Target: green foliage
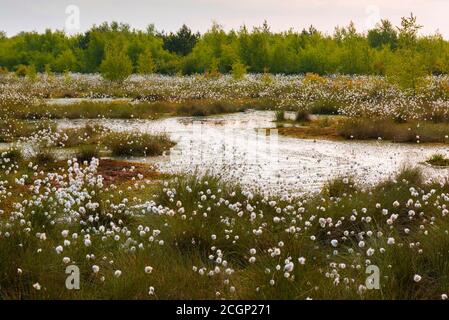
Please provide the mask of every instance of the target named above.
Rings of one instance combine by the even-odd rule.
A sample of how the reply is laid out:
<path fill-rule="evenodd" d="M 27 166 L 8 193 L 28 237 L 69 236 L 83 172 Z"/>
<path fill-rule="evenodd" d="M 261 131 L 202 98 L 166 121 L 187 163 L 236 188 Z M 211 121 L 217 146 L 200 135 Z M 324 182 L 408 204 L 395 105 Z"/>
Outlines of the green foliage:
<path fill-rule="evenodd" d="M 402 18 L 401 25 L 399 29 L 399 49 L 392 62 L 387 68 L 387 75 L 391 80 L 402 88 L 409 89 L 416 91 L 419 86 L 422 82 L 424 78 L 428 73 L 425 68 L 425 56 L 416 50 L 419 30 L 422 26 L 417 24 L 416 17 L 412 15 L 408 18 Z"/>
<path fill-rule="evenodd" d="M 428 74 L 425 68 L 424 57 L 413 50 L 405 48 L 403 49 L 399 49 L 398 52 L 387 66 L 386 70 L 386 74 L 389 80 L 396 84 L 403 89 L 409 89 L 416 91 Z"/>
<path fill-rule="evenodd" d="M 389 20 L 381 20 L 381 21 L 376 27 L 376 28 L 369 31 L 367 37 L 368 42 L 371 47 L 376 48 L 380 48 L 387 45 L 390 49 L 396 49 L 398 40 L 397 33 L 394 27 Z"/>
<path fill-rule="evenodd" d="M 95 145 L 81 145 L 76 155 L 77 160 L 81 162 L 87 161 L 90 162 L 95 156 L 95 158 L 99 158 L 99 151 L 97 146 Z"/>
<path fill-rule="evenodd" d="M 100 69 L 102 76 L 106 79 L 111 81 L 122 82 L 131 75 L 133 70 L 132 63 L 126 51 L 120 43 L 116 42 L 111 42 L 106 48 L 105 57 L 101 64 Z"/>
<path fill-rule="evenodd" d="M 66 71 L 69 70 L 76 70 L 77 63 L 77 59 L 74 53 L 69 49 L 67 49 L 59 54 L 55 59 L 54 63 L 53 64 L 53 69 L 57 72 L 61 73 Z"/>
<path fill-rule="evenodd" d="M 16 69 L 15 74 L 19 77 L 25 77 L 27 74 L 28 66 L 24 65 L 18 65 Z"/>
<path fill-rule="evenodd" d="M 275 116 L 276 121 L 281 122 L 286 120 L 285 117 L 285 110 L 281 109 L 277 110 L 276 109 Z"/>
<path fill-rule="evenodd" d="M 445 123 L 437 123 L 427 122 L 424 124 L 417 122 L 410 121 L 406 123 L 398 123 L 392 120 L 386 120 L 367 118 L 360 118 L 358 119 L 349 119 L 340 123 L 337 129 L 337 135 L 348 139 L 365 140 L 378 139 L 387 140 L 400 143 L 415 143 L 418 141 L 426 143 L 447 143 L 447 139 L 448 125 Z"/>
<path fill-rule="evenodd" d="M 440 166 L 444 167 L 449 166 L 449 160 L 445 155 L 440 153 L 435 153 L 437 154 L 433 154 L 426 162 L 434 166 Z"/>
<path fill-rule="evenodd" d="M 153 60 L 151 51 L 150 50 L 146 50 L 141 54 L 139 55 L 138 62 L 138 72 L 141 74 L 150 74 L 154 73 L 155 69 L 155 64 Z"/>
<path fill-rule="evenodd" d="M 128 132 L 125 133 L 115 132 L 109 134 L 104 137 L 104 144 L 111 150 L 113 155 L 125 157 L 134 156 L 153 156 L 162 155 L 164 152 L 169 150 L 174 144 L 167 136 L 163 134 L 157 135 Z"/>
<path fill-rule="evenodd" d="M 9 38 L 3 35 L 0 42 L 0 66 L 10 71 L 17 71 L 21 77 L 26 74 L 21 66 L 35 66 L 37 72 L 44 72 L 47 64 L 53 72 L 60 73 L 66 71 L 90 73 L 101 72 L 121 82 L 128 75 L 130 63 L 133 70 L 144 74 L 155 72 L 170 74 L 182 73 L 186 74 L 203 73 L 213 76 L 219 73 L 239 74 L 235 68 L 241 68 L 236 62 L 240 63 L 253 73 L 263 73 L 265 69 L 276 74 L 292 74 L 312 72 L 321 75 L 340 73 L 347 74 L 390 74 L 402 70 L 403 74 L 392 80 L 404 87 L 416 88 L 416 84 L 423 74 L 444 74 L 449 72 L 449 43 L 438 34 L 422 37 L 418 35 L 420 27 L 415 16 L 403 18 L 400 27 L 395 28 L 389 20 L 383 20 L 366 34 L 358 33 L 352 22 L 348 27 L 338 28 L 333 35 L 322 34 L 312 26 L 307 30 L 300 32 L 272 32 L 267 23 L 249 30 L 245 27 L 227 32 L 215 22 L 208 31 L 201 35 L 193 32 L 184 24 L 176 33 L 165 34 L 157 31 L 152 24 L 144 31 L 131 29 L 129 25 L 115 22 L 95 26 L 83 34 L 68 36 L 61 32 L 46 31 L 41 34 L 34 32 L 24 32 Z M 417 67 L 416 72 L 412 72 L 410 81 L 405 81 L 412 69 Z M 111 43 L 121 50 L 110 50 Z M 403 66 L 411 66 L 404 70 Z"/>
<path fill-rule="evenodd" d="M 32 80 L 36 79 L 37 75 L 37 73 L 35 65 L 31 65 L 27 67 L 26 72 L 26 77 L 31 80 Z"/>
<path fill-rule="evenodd" d="M 46 64 L 44 68 L 45 72 L 46 75 L 49 76 L 53 76 L 53 72 L 50 64 Z"/>
<path fill-rule="evenodd" d="M 240 80 L 244 78 L 246 74 L 247 71 L 247 67 L 239 61 L 236 61 L 232 66 L 232 75 L 235 80 Z"/>
<path fill-rule="evenodd" d="M 209 67 L 206 71 L 206 76 L 211 78 L 215 78 L 219 76 L 220 74 L 219 68 L 219 64 L 218 59 L 212 59 L 212 60 Z"/>
<path fill-rule="evenodd" d="M 193 49 L 196 43 L 200 37 L 199 33 L 194 34 L 184 23 L 183 25 L 176 34 L 172 33 L 168 35 L 162 34 L 163 42 L 163 47 L 170 52 L 175 53 L 182 56 L 185 56 L 190 53 Z"/>

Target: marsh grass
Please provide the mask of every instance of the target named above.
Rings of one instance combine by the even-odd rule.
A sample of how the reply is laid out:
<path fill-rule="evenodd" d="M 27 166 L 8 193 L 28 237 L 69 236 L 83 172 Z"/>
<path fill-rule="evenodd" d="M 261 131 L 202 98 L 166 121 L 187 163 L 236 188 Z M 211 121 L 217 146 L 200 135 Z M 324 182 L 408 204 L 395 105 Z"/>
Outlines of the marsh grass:
<path fill-rule="evenodd" d="M 337 134 L 347 139 L 364 140 L 381 139 L 401 143 L 417 142 L 430 143 L 445 143 L 449 142 L 448 136 L 449 132 L 449 125 L 443 123 L 421 122 L 413 122 L 399 123 L 389 120 L 363 119 L 349 119 L 341 123 L 337 129 Z"/>
<path fill-rule="evenodd" d="M 39 131 L 44 130 L 55 130 L 56 127 L 55 124 L 49 121 L 25 121 L 18 119 L 10 118 L 0 120 L 0 142 L 12 142 L 16 141 L 20 138 L 27 138 Z"/>
<path fill-rule="evenodd" d="M 317 99 L 317 100 L 311 103 L 307 106 L 307 110 L 312 114 L 321 115 L 335 115 L 339 114 L 339 111 L 342 106 L 342 104 L 340 101 L 336 100 Z"/>
<path fill-rule="evenodd" d="M 7 159 L 9 163 L 10 162 L 15 163 L 21 161 L 23 158 L 23 153 L 21 148 L 16 146 L 13 146 L 4 151 L 0 151 L 1 157 L 3 159 Z"/>
<path fill-rule="evenodd" d="M 51 164 L 52 163 L 56 162 L 57 159 L 55 154 L 53 150 L 50 148 L 43 147 L 39 147 L 35 152 L 31 159 L 35 164 L 46 166 Z"/>
<path fill-rule="evenodd" d="M 58 131 L 59 135 L 59 139 L 57 141 L 58 146 L 67 147 L 67 148 L 76 147 L 84 145 L 97 145 L 100 143 L 102 136 L 110 132 L 110 130 L 100 125 L 88 123 L 82 127 L 78 128 L 71 128 L 60 130 Z"/>
<path fill-rule="evenodd" d="M 176 114 L 180 115 L 197 116 L 195 117 L 227 113 L 240 112 L 245 110 L 245 106 L 238 102 L 217 101 L 213 101 L 191 100 L 193 101 L 182 102 L 176 109 Z"/>
<path fill-rule="evenodd" d="M 229 113 L 240 112 L 250 108 L 263 109 L 267 109 L 272 105 L 271 102 L 261 99 L 227 100 L 218 101 L 206 99 L 193 99 L 177 103 L 165 101 L 148 102 L 142 101 L 129 102 L 125 101 L 102 102 L 88 101 L 64 105 L 55 105 L 37 104 L 26 106 L 19 106 L 12 108 L 8 112 L 11 118 L 26 120 L 47 119 L 96 119 L 100 118 L 121 119 L 155 119 L 164 116 L 176 115 L 189 116 L 204 116 Z"/>
<path fill-rule="evenodd" d="M 449 166 L 449 160 L 445 155 L 438 153 L 436 154 L 434 154 L 427 159 L 426 162 L 434 166 L 438 166 L 443 167 Z"/>
<path fill-rule="evenodd" d="M 143 134 L 135 132 L 113 132 L 102 137 L 102 144 L 109 148 L 114 156 L 124 157 L 135 156 L 156 156 L 161 155 L 175 145 L 165 134 Z"/>
<path fill-rule="evenodd" d="M 275 198 L 267 199 L 259 194 L 247 193 L 239 187 L 208 175 L 200 177 L 187 175 L 171 178 L 164 183 L 135 187 L 136 180 L 123 180 L 111 188 L 102 189 L 92 184 L 85 185 L 90 201 L 100 203 L 98 209 L 81 216 L 83 225 L 63 218 L 64 203 L 45 200 L 39 206 L 24 210 L 22 218 L 30 221 L 33 235 L 27 236 L 20 224 L 10 220 L 9 236 L 1 238 L 0 244 L 2 284 L 0 294 L 3 299 L 304 299 L 439 299 L 449 283 L 448 246 L 446 230 L 449 226 L 447 218 L 441 215 L 441 205 L 434 202 L 441 194 L 449 191 L 448 185 L 425 184 L 419 169 L 404 168 L 397 176 L 372 187 L 362 189 L 338 179 L 317 195 L 291 201 Z M 64 285 L 66 277 L 63 256 L 69 257 L 81 269 L 81 290 L 67 290 Z M 381 269 L 381 290 L 360 290 L 360 285 L 365 285 L 367 259 Z M 422 202 L 419 211 L 424 213 L 410 217 L 410 197 L 410 189 L 430 195 L 428 201 Z M 151 199 L 167 212 L 158 214 L 131 209 L 133 205 Z M 72 239 L 71 234 L 83 231 L 90 235 L 92 245 L 84 246 L 82 238 Z M 290 259 L 295 265 L 288 278 L 284 276 L 284 261 Z M 11 195 L 11 200 L 21 201 L 33 193 L 25 187 L 21 197 L 16 193 Z M 72 241 L 61 254 L 55 253 L 55 247 L 63 243 L 64 239 Z M 123 205 L 114 209 L 111 203 L 123 203 L 123 197 L 130 200 L 128 210 L 122 210 Z M 161 230 L 153 243 L 147 240 L 154 230 Z M 394 212 L 399 215 L 392 225 L 386 222 Z M 46 232 L 46 241 L 34 236 L 36 232 Z M 42 290 L 36 290 L 31 286 L 38 281 L 43 286 Z M 412 280 L 415 274 L 422 275 L 422 281 L 418 283 Z M 289 234 L 286 230 L 293 226 L 302 229 Z M 61 230 L 70 230 L 68 239 L 61 236 Z M 330 244 L 332 239 L 340 240 L 337 248 Z M 98 274 L 92 272 L 92 264 L 100 267 Z M 376 252 L 371 256 L 365 256 L 369 247 Z M 150 265 L 153 269 L 151 273 L 144 273 L 145 267 Z M 149 286 L 155 287 L 155 294 L 148 295 Z M 193 267 L 207 270 L 201 276 Z M 305 257 L 304 265 L 297 262 L 298 257 Z M 0 208 L 7 209 L 9 204 L 2 201 Z M 123 271 L 120 277 L 113 276 L 116 270 Z M 220 272 L 209 275 L 216 267 L 220 267 Z M 279 255 L 272 255 L 274 247 L 279 249 Z M 389 238 L 395 238 L 395 244 L 386 243 Z M 253 234 L 259 227 L 262 231 L 259 235 Z M 21 176 L 24 172 L 20 170 L 13 175 Z M 253 262 L 248 262 L 252 255 L 257 259 Z M 120 235 L 120 240 L 114 240 L 113 235 Z M 234 271 L 229 274 L 225 273 L 228 267 Z M 359 242 L 363 239 L 365 247 L 360 247 Z M 145 244 L 143 248 L 136 248 L 139 243 Z M 0 219 L 9 219 L 3 214 Z"/>
<path fill-rule="evenodd" d="M 300 110 L 296 112 L 295 117 L 295 121 L 298 122 L 302 123 L 304 122 L 308 122 L 312 121 L 312 119 L 310 113 L 304 110 Z"/>
<path fill-rule="evenodd" d="M 96 119 L 100 118 L 123 119 L 141 118 L 148 119 L 156 118 L 159 113 L 165 113 L 170 112 L 174 109 L 172 104 L 166 104 L 142 102 L 141 103 L 119 102 L 105 102 L 86 101 L 78 103 L 65 105 L 46 105 L 44 104 L 32 106 L 26 109 L 18 110 L 14 110 L 14 116 L 21 119 Z"/>
<path fill-rule="evenodd" d="M 323 194 L 325 194 L 329 196 L 330 197 L 339 197 L 354 193 L 357 189 L 355 185 L 354 179 L 351 177 L 339 177 L 341 178 L 336 178 L 326 183 L 323 188 Z"/>
<path fill-rule="evenodd" d="M 83 145 L 78 148 L 78 149 L 75 155 L 78 160 L 78 161 L 82 162 L 86 161 L 90 162 L 93 158 L 99 158 L 100 156 L 100 152 L 98 146 L 94 145 Z"/>
<path fill-rule="evenodd" d="M 87 167 L 72 160 L 56 161 L 49 149 L 44 149 L 33 159 L 23 159 L 20 149 L 12 149 L 2 154 L 3 169 L 0 173 L 0 299 L 346 299 L 438 299 L 449 290 L 448 183 L 427 181 L 417 168 L 404 167 L 397 175 L 374 186 L 356 184 L 353 177 L 330 180 L 318 194 L 293 198 L 269 197 L 209 175 L 163 176 L 142 165 L 112 160 L 99 160 L 99 164 Z M 251 107 L 253 102 L 247 101 L 229 106 L 224 102 L 189 101 L 184 104 L 142 103 L 81 104 L 72 106 L 30 106 L 22 103 L 14 114 L 20 119 L 69 118 L 143 118 L 171 114 L 201 116 L 234 111 Z M 97 148 L 107 146 L 114 156 L 143 156 L 160 155 L 174 144 L 166 135 L 112 132 L 89 124 L 83 128 L 63 130 L 67 137 L 58 142 L 67 147 L 77 147 L 79 161 L 98 158 Z M 337 134 L 348 139 L 388 139 L 398 142 L 445 142 L 446 123 L 383 120 L 367 118 L 345 119 Z M 81 269 L 81 290 L 66 290 L 64 256 Z M 381 272 L 381 290 L 363 290 L 367 274 L 364 268 L 371 263 L 377 265 Z M 307 123 L 310 135 L 328 131 L 329 136 L 336 135 L 337 123 L 327 118 Z M 114 84 L 114 88 L 101 87 L 98 91 L 126 95 L 126 88 Z M 322 103 L 314 112 L 318 113 L 336 106 L 332 103 Z M 27 136 L 18 124 L 15 134 L 5 137 Z M 287 261 L 294 262 L 294 268 L 285 276 Z M 145 273 L 144 268 L 150 265 L 154 268 L 153 273 Z M 415 273 L 422 276 L 420 283 L 413 280 Z M 42 286 L 41 291 L 32 287 L 38 281 Z M 150 286 L 155 286 L 155 294 L 147 293 Z M 93 272 L 92 265 L 101 267 L 98 273 Z M 113 276 L 116 270 L 123 271 L 120 277 Z M 63 252 L 59 254 L 54 249 L 63 246 Z M 61 235 L 64 230 L 70 231 L 68 236 Z"/>

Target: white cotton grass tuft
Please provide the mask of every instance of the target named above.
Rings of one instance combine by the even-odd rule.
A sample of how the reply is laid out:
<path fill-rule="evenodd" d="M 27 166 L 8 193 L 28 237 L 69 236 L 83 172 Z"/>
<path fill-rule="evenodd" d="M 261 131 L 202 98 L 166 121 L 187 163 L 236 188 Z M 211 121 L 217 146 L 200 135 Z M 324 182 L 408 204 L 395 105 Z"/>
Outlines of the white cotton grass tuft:
<path fill-rule="evenodd" d="M 284 271 L 289 272 L 289 273 L 293 271 L 294 267 L 294 263 L 292 262 L 288 262 L 284 267 Z"/>
<path fill-rule="evenodd" d="M 144 272 L 148 274 L 151 274 L 153 270 L 153 267 L 149 266 L 147 266 L 144 268 Z"/>
<path fill-rule="evenodd" d="M 59 247 L 58 245 L 55 249 L 55 250 L 57 254 L 61 254 L 63 252 L 63 248 L 61 245 Z"/>

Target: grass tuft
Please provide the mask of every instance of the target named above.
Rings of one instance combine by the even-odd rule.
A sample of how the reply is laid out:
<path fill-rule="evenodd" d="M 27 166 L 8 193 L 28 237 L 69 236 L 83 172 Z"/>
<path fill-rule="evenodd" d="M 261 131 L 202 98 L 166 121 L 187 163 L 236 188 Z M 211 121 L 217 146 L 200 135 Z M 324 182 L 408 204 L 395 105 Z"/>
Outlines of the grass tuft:
<path fill-rule="evenodd" d="M 121 157 L 138 156 L 156 156 L 161 155 L 175 145 L 174 142 L 170 140 L 166 134 L 143 134 L 135 132 L 114 132 L 104 136 L 103 140 L 105 145 L 112 151 L 112 155 Z"/>
<path fill-rule="evenodd" d="M 433 154 L 426 162 L 434 166 L 438 166 L 443 167 L 449 166 L 449 160 L 445 155 L 438 153 L 437 154 Z"/>

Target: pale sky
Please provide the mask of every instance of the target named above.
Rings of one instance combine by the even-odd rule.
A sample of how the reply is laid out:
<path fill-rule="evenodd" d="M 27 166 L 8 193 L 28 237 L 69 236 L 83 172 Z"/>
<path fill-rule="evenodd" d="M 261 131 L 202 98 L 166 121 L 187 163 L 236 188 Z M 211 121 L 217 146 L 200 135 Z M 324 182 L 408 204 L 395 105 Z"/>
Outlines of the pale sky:
<path fill-rule="evenodd" d="M 43 31 L 47 28 L 65 30 L 69 33 L 82 32 L 96 24 L 106 21 L 116 21 L 129 23 L 132 27 L 143 29 L 152 22 L 158 30 L 175 31 L 184 23 L 194 30 L 206 31 L 215 20 L 226 29 L 238 29 L 243 23 L 250 27 L 261 24 L 266 18 L 273 31 L 283 31 L 291 28 L 299 30 L 312 24 L 321 31 L 332 33 L 335 26 L 346 26 L 351 20 L 355 22 L 357 29 L 362 31 L 372 26 L 381 18 L 390 19 L 395 25 L 399 25 L 401 16 L 409 15 L 412 11 L 418 18 L 418 22 L 424 26 L 422 34 L 432 34 L 438 30 L 449 40 L 449 0 L 304 0 L 0 0 L 0 30 L 11 36 L 21 31 Z M 72 20 L 66 12 L 67 5 L 76 5 L 79 9 L 79 19 Z M 78 20 L 80 29 L 73 28 Z M 68 19 L 70 29 L 66 28 Z"/>

